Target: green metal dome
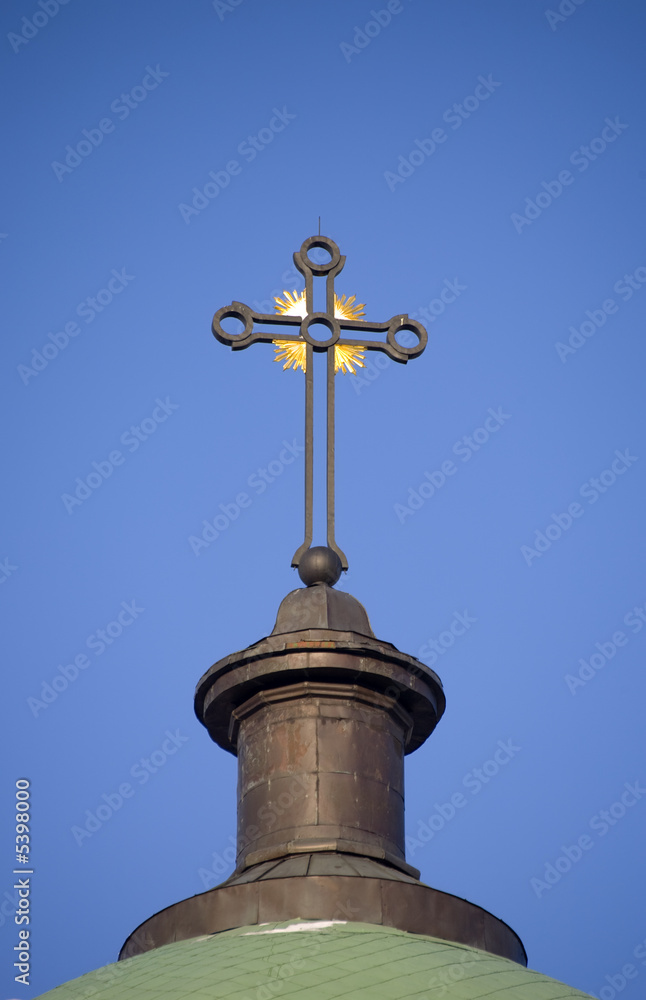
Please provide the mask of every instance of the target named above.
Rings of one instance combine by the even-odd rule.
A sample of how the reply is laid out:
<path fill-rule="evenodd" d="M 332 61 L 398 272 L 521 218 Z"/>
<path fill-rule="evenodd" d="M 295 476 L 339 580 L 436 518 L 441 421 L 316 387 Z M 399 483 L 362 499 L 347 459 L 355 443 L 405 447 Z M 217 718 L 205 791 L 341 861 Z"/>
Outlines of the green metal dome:
<path fill-rule="evenodd" d="M 41 995 L 40 1000 L 236 1000 L 387 1000 L 485 1000 L 591 1000 L 590 996 L 509 960 L 469 947 L 373 924 L 333 921 L 292 921 L 251 926 L 170 944 L 95 971 Z"/>

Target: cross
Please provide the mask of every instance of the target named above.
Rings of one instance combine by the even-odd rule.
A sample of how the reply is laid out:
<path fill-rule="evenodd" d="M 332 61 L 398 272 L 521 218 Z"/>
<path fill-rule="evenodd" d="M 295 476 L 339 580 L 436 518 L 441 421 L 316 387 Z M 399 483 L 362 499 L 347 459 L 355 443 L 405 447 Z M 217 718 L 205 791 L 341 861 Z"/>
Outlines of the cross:
<path fill-rule="evenodd" d="M 339 299 L 335 294 L 334 281 L 343 268 L 346 260 L 335 243 L 327 237 L 318 235 L 307 239 L 293 256 L 295 266 L 305 278 L 305 294 L 296 298 L 286 293 L 286 302 L 277 299 L 279 314 L 258 314 L 242 303 L 235 301 L 215 312 L 211 329 L 217 340 L 235 350 L 242 350 L 257 342 L 273 343 L 277 350 L 277 360 L 287 359 L 284 367 L 303 368 L 305 376 L 305 539 L 293 556 L 291 566 L 298 568 L 304 555 L 311 547 L 313 528 L 313 353 L 327 353 L 327 456 L 326 460 L 327 526 L 327 548 L 337 555 L 335 561 L 339 567 L 333 582 L 348 568 L 347 558 L 335 541 L 334 457 L 335 453 L 335 373 L 339 371 L 355 373 L 354 365 L 362 366 L 363 351 L 383 352 L 396 362 L 404 364 L 422 354 L 427 342 L 427 333 L 424 327 L 404 314 L 394 316 L 384 324 L 360 320 L 362 306 L 354 306 L 354 296 L 347 301 L 345 295 Z M 326 277 L 326 312 L 315 312 L 313 308 L 313 276 Z M 255 325 L 298 327 L 297 333 L 281 333 L 279 341 L 273 333 L 255 329 Z M 243 324 L 243 330 L 236 334 L 226 332 L 220 323 L 227 318 L 235 318 Z M 395 338 L 403 331 L 412 331 L 418 342 L 412 347 L 403 347 Z M 330 259 L 322 263 L 311 258 L 310 251 L 317 248 L 326 251 Z M 315 337 L 311 328 L 325 328 L 329 335 L 322 339 Z M 385 334 L 385 340 L 367 340 L 365 333 Z M 307 582 L 301 566 L 300 576 Z M 342 336 L 342 331 L 348 331 L 351 336 Z"/>

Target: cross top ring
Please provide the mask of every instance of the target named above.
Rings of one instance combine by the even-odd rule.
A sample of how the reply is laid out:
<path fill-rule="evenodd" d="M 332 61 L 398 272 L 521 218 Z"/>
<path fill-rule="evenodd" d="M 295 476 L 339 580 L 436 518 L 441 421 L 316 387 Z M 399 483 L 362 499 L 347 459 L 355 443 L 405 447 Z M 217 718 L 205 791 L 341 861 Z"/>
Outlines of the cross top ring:
<path fill-rule="evenodd" d="M 301 368 L 305 374 L 305 537 L 292 559 L 292 566 L 299 568 L 302 579 L 309 584 L 336 581 L 348 565 L 347 558 L 335 541 L 334 465 L 334 427 L 335 374 L 339 371 L 355 374 L 355 366 L 363 367 L 364 351 L 379 351 L 402 365 L 419 356 L 427 345 L 427 332 L 421 324 L 404 314 L 395 315 L 386 323 L 375 323 L 361 319 L 363 306 L 354 304 L 355 298 L 337 297 L 335 290 L 335 278 L 343 269 L 346 259 L 335 242 L 327 237 L 319 235 L 307 238 L 293 256 L 294 264 L 305 280 L 305 290 L 302 294 L 284 292 L 285 300 L 277 299 L 276 314 L 257 313 L 244 304 L 236 301 L 218 310 L 213 317 L 212 331 L 217 340 L 234 350 L 243 350 L 255 343 L 273 343 L 277 354 L 276 360 L 285 361 L 284 368 Z M 332 561 L 319 553 L 317 565 L 328 565 L 327 575 L 304 573 L 300 561 L 311 546 L 313 530 L 313 352 L 327 354 L 327 549 Z M 313 277 L 326 278 L 326 312 L 315 312 L 313 306 Z M 229 333 L 222 328 L 222 320 L 234 317 L 244 325 L 238 334 Z M 280 334 L 279 340 L 274 333 L 256 329 L 257 323 L 263 326 L 298 327 L 297 331 Z M 397 335 L 410 330 L 417 342 L 408 348 L 398 342 Z M 330 335 L 322 340 L 313 336 L 309 329 L 314 325 L 326 327 Z M 310 257 L 310 251 L 317 248 L 327 252 L 329 260 L 321 262 Z M 368 340 L 366 333 L 386 335 L 384 340 Z"/>

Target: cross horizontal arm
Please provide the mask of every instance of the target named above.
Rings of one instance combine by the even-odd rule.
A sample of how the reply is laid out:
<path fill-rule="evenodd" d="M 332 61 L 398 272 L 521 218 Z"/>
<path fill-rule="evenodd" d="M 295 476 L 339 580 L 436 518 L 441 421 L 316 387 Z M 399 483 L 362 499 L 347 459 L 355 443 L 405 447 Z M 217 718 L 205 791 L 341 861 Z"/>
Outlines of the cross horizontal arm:
<path fill-rule="evenodd" d="M 213 316 L 212 331 L 217 340 L 235 350 L 242 350 L 257 342 L 271 343 L 276 339 L 273 333 L 253 330 L 256 323 L 274 326 L 299 326 L 298 334 L 281 334 L 281 340 L 296 342 L 305 340 L 318 352 L 326 351 L 336 343 L 385 353 L 394 361 L 404 364 L 422 353 L 427 343 L 427 334 L 425 328 L 406 314 L 395 315 L 387 323 L 374 323 L 369 321 L 340 319 L 325 313 L 312 313 L 305 317 L 256 313 L 243 303 L 233 301 L 231 305 L 222 308 Z M 320 343 L 308 333 L 311 323 L 324 323 L 331 330 L 331 337 Z M 363 338 L 357 339 L 342 337 L 340 332 L 347 330 L 353 332 L 386 333 L 386 341 L 374 341 Z M 244 329 L 238 334 L 227 333 L 222 327 L 221 320 L 234 317 L 244 324 Z M 403 347 L 396 339 L 397 334 L 409 330 L 417 336 L 417 343 L 412 347 Z"/>
<path fill-rule="evenodd" d="M 274 313 L 270 314 L 264 314 L 256 313 L 243 303 L 234 301 L 229 305 L 218 310 L 213 317 L 212 326 L 212 331 L 215 337 L 222 343 L 229 346 L 248 340 L 252 334 L 254 323 L 264 323 L 270 325 L 279 325 L 300 326 L 303 318 L 295 316 L 287 316 Z M 221 321 L 228 318 L 234 318 L 244 323 L 244 329 L 238 334 L 227 333 L 221 326 Z"/>

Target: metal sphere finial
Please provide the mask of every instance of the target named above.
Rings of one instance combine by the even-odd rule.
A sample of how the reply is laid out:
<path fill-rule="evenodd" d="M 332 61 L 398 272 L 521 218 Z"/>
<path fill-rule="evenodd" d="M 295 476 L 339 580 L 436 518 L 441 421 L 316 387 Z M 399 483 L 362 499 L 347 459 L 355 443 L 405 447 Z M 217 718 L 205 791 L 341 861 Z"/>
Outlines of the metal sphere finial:
<path fill-rule="evenodd" d="M 307 549 L 301 557 L 298 569 L 299 576 L 304 584 L 309 587 L 318 584 L 326 584 L 332 587 L 339 580 L 342 570 L 342 563 L 340 558 L 334 550 L 327 546 L 315 546 Z"/>

